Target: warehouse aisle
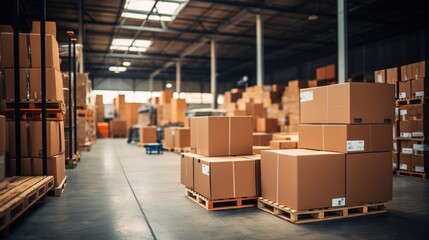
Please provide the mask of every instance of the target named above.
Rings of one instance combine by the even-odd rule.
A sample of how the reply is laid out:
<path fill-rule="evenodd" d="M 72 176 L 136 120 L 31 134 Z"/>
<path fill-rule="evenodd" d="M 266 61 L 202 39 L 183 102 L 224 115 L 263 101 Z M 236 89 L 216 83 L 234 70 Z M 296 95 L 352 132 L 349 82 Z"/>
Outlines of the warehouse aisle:
<path fill-rule="evenodd" d="M 84 158 L 79 164 L 77 169 L 67 171 L 69 178 L 67 190 L 61 199 L 51 198 L 40 204 L 25 218 L 18 223 L 10 235 L 10 239 L 151 239 L 223 239 L 370 239 L 426 239 L 429 234 L 426 229 L 429 223 L 429 182 L 407 177 L 394 178 L 394 200 L 390 205 L 390 211 L 385 214 L 303 225 L 294 225 L 254 208 L 230 211 L 208 212 L 184 196 L 184 189 L 179 182 L 179 155 L 172 153 L 161 155 L 145 155 L 144 149 L 126 144 L 124 139 L 104 139 L 98 141 L 90 153 L 84 153 Z"/>

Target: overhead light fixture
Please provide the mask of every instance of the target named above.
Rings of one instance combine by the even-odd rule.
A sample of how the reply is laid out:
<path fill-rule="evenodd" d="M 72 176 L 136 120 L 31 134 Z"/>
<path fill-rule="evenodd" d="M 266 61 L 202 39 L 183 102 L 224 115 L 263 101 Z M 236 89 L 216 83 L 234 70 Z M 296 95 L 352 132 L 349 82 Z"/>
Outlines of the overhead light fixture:
<path fill-rule="evenodd" d="M 147 19 L 151 21 L 173 21 L 177 15 L 187 4 L 190 0 L 177 0 L 173 2 L 171 1 L 165 1 L 161 0 L 157 1 L 151 0 L 127 0 L 125 5 L 124 10 L 121 16 L 125 18 L 143 19 Z M 146 12 L 144 13 L 137 13 L 136 11 Z M 134 11 L 129 13 L 127 10 Z"/>
<path fill-rule="evenodd" d="M 128 69 L 126 67 L 120 66 L 110 66 L 109 69 L 109 71 L 112 71 L 116 73 L 124 72 Z"/>
<path fill-rule="evenodd" d="M 172 84 L 171 83 L 167 83 L 166 86 L 166 88 L 170 89 L 171 87 L 172 89 Z"/>
<path fill-rule="evenodd" d="M 122 64 L 123 66 L 128 67 L 132 65 L 133 64 L 129 61 L 124 61 Z"/>
<path fill-rule="evenodd" d="M 151 40 L 137 39 L 139 40 L 128 39 L 117 38 L 113 39 L 112 44 L 110 47 L 111 50 L 125 51 L 138 52 L 146 52 L 150 46 L 151 46 L 152 42 Z"/>
<path fill-rule="evenodd" d="M 318 19 L 318 16 L 314 14 L 308 16 L 308 20 L 313 21 Z"/>

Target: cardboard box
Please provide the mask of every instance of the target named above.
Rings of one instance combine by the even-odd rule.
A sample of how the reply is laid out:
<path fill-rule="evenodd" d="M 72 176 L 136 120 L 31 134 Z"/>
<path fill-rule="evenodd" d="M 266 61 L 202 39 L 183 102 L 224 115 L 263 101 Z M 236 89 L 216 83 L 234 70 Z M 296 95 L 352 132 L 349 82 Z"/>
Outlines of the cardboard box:
<path fill-rule="evenodd" d="M 111 120 L 110 123 L 110 133 L 111 137 L 125 137 L 127 134 L 127 125 L 126 121 L 118 120 Z"/>
<path fill-rule="evenodd" d="M 398 98 L 401 99 L 407 98 L 411 98 L 411 80 L 407 81 L 402 81 L 398 82 Z"/>
<path fill-rule="evenodd" d="M 155 127 L 141 127 L 140 130 L 140 143 L 144 144 L 147 143 L 156 143 L 157 141 L 157 128 Z"/>
<path fill-rule="evenodd" d="M 412 137 L 422 137 L 429 136 L 429 127 L 427 123 L 427 121 L 425 125 L 425 120 L 420 119 L 416 120 L 412 120 L 411 122 L 412 126 L 412 131 L 411 133 Z"/>
<path fill-rule="evenodd" d="M 396 67 L 392 68 L 386 69 L 386 83 L 391 84 L 396 84 L 398 81 L 399 72 L 399 68 Z"/>
<path fill-rule="evenodd" d="M 356 206 L 365 204 L 386 202 L 392 199 L 392 181 L 391 162 L 392 152 L 379 152 L 377 153 L 368 153 L 346 154 L 346 206 Z"/>
<path fill-rule="evenodd" d="M 374 82 L 377 83 L 386 83 L 386 70 L 384 69 L 380 70 L 378 70 L 374 72 Z"/>
<path fill-rule="evenodd" d="M 399 119 L 402 121 L 408 120 L 429 119 L 429 104 L 412 104 L 408 105 L 400 105 L 399 108 Z"/>
<path fill-rule="evenodd" d="M 278 132 L 279 128 L 278 127 L 278 123 L 276 118 L 258 118 L 257 121 L 257 131 L 260 132 Z"/>
<path fill-rule="evenodd" d="M 299 89 L 306 88 L 308 87 L 308 82 L 306 81 L 295 80 L 291 80 L 289 81 L 288 82 L 288 88 L 287 86 L 288 92 L 294 91 L 292 92 L 299 92 Z"/>
<path fill-rule="evenodd" d="M 415 172 L 423 173 L 428 172 L 428 167 L 429 163 L 426 158 L 426 161 L 425 158 L 423 155 L 412 155 L 411 158 L 411 170 Z"/>
<path fill-rule="evenodd" d="M 429 92 L 429 78 L 421 78 L 417 79 L 411 80 L 411 92 L 410 97 L 425 97 L 425 92 Z"/>
<path fill-rule="evenodd" d="M 429 77 L 425 74 L 428 72 L 429 66 L 429 61 L 425 60 L 423 61 L 421 61 L 415 64 L 416 71 L 415 72 L 415 79 L 422 78 L 424 78 Z"/>
<path fill-rule="evenodd" d="M 414 141 L 400 141 L 400 145 L 401 147 L 400 152 L 403 154 L 412 154 L 414 153 L 413 148 Z"/>
<path fill-rule="evenodd" d="M 290 140 L 298 142 L 299 140 L 299 135 L 297 134 L 278 133 L 276 133 L 272 135 L 272 139 L 275 140 Z"/>
<path fill-rule="evenodd" d="M 327 79 L 327 75 L 326 68 L 325 66 L 321 67 L 320 67 L 316 69 L 316 79 L 319 80 L 323 80 Z"/>
<path fill-rule="evenodd" d="M 212 157 L 217 156 L 243 155 L 252 153 L 252 140 L 253 118 L 248 116 L 241 117 L 203 117 L 191 118 L 191 150 L 198 154 Z"/>
<path fill-rule="evenodd" d="M 300 210 L 344 206 L 347 201 L 346 197 L 345 170 L 346 167 L 344 154 L 331 152 L 296 149 L 290 150 L 275 150 L 263 151 L 261 154 L 261 183 L 262 197 L 288 207 L 294 210 Z"/>
<path fill-rule="evenodd" d="M 252 148 L 253 154 L 261 154 L 261 151 L 266 150 L 271 150 L 271 147 L 269 146 L 253 146 Z"/>
<path fill-rule="evenodd" d="M 396 152 L 392 152 L 392 171 L 397 170 L 399 165 L 399 154 Z"/>
<path fill-rule="evenodd" d="M 49 157 L 47 160 L 47 176 L 54 176 L 54 187 L 59 187 L 65 177 L 65 158 L 64 154 L 60 154 L 55 156 Z M 21 176 L 43 176 L 43 158 L 21 158 Z M 10 162 L 10 172 L 12 176 L 16 176 L 16 159 L 12 158 Z"/>
<path fill-rule="evenodd" d="M 402 170 L 407 171 L 411 171 L 412 169 L 412 161 L 411 163 L 412 154 L 406 154 L 400 153 L 399 156 L 399 169 Z"/>
<path fill-rule="evenodd" d="M 246 115 L 256 117 L 265 117 L 265 110 L 262 103 L 246 103 Z"/>
<path fill-rule="evenodd" d="M 175 130 L 174 143 L 174 147 L 185 148 L 190 147 L 190 129 L 188 128 L 178 128 Z"/>
<path fill-rule="evenodd" d="M 240 157 L 218 157 L 214 158 L 199 158 L 198 160 L 194 160 L 194 190 L 198 193 L 211 200 L 245 197 L 254 197 L 258 196 L 256 179 L 257 181 L 257 160 Z"/>
<path fill-rule="evenodd" d="M 296 149 L 298 145 L 298 143 L 297 141 L 289 140 L 271 140 L 270 143 L 270 149 L 274 150 L 287 149 Z"/>
<path fill-rule="evenodd" d="M 399 121 L 399 136 L 403 138 L 410 138 L 412 137 L 413 125 L 413 121 L 411 120 L 406 120 L 404 121 Z"/>
<path fill-rule="evenodd" d="M 187 109 L 186 99 L 172 99 L 171 104 L 171 121 L 174 123 L 183 123 L 185 119 L 185 113 Z"/>
<path fill-rule="evenodd" d="M 317 80 L 308 80 L 308 87 L 310 88 L 319 86 L 318 85 Z"/>
<path fill-rule="evenodd" d="M 42 95 L 41 88 L 41 68 L 20 68 L 20 99 L 41 99 Z M 64 101 L 63 85 L 61 73 L 57 70 L 53 68 L 46 68 L 46 98 L 49 100 L 53 100 Z M 4 71 L 5 81 L 3 85 L 5 88 L 5 94 L 6 99 L 14 99 L 14 68 L 10 69 L 5 69 Z"/>
<path fill-rule="evenodd" d="M 326 66 L 326 78 L 329 80 L 336 79 L 336 68 L 335 64 L 331 64 Z"/>
<path fill-rule="evenodd" d="M 45 24 L 45 33 L 48 34 L 55 36 L 53 37 L 56 38 L 57 38 L 56 29 L 56 22 L 50 21 L 46 21 Z M 41 34 L 41 28 L 40 30 L 41 25 L 40 21 L 32 21 L 32 33 L 39 34 Z"/>
<path fill-rule="evenodd" d="M 160 93 L 161 95 L 159 99 L 159 104 L 170 104 L 173 98 L 174 92 L 172 91 L 161 91 Z"/>
<path fill-rule="evenodd" d="M 379 152 L 392 151 L 393 142 L 392 135 L 392 124 L 385 124 L 349 125 L 307 125 L 301 124 L 299 127 L 299 148 L 347 153 Z"/>
<path fill-rule="evenodd" d="M 253 133 L 253 146 L 270 146 L 270 141 L 272 140 L 273 136 L 271 133 Z"/>
<path fill-rule="evenodd" d="M 40 157 L 42 156 L 42 121 L 21 121 L 21 157 L 25 158 Z M 47 123 L 47 156 L 50 157 L 57 155 L 65 151 L 64 124 L 63 122 L 49 121 Z M 15 141 L 15 134 L 9 134 L 9 149 L 6 150 L 11 158 L 16 158 Z M 7 122 L 9 133 L 15 133 L 15 122 Z"/>
<path fill-rule="evenodd" d="M 163 145 L 168 148 L 174 148 L 175 144 L 174 142 L 175 138 L 175 130 L 178 128 L 176 127 L 166 127 L 168 128 L 164 128 L 164 136 Z"/>
<path fill-rule="evenodd" d="M 0 181 L 2 181 L 5 179 L 6 175 L 6 164 L 5 160 L 6 154 L 6 126 L 5 117 L 0 115 Z"/>
<path fill-rule="evenodd" d="M 347 83 L 313 88 L 301 89 L 300 98 L 300 119 L 303 124 L 311 123 L 348 124 L 366 124 L 389 123 L 393 123 L 395 118 L 395 109 L 394 86 L 389 84 L 365 83 Z"/>
<path fill-rule="evenodd" d="M 181 184 L 190 189 L 194 189 L 194 159 L 202 158 L 203 156 L 192 153 L 182 153 L 181 156 Z"/>
<path fill-rule="evenodd" d="M 20 68 L 41 68 L 41 51 L 40 47 L 41 43 L 40 38 L 41 40 L 40 34 L 26 34 L 22 33 L 19 35 L 20 51 Z M 1 67 L 4 68 L 14 68 L 14 54 L 13 33 L 0 33 L 1 51 L 2 56 Z M 53 35 L 46 35 L 46 68 L 53 68 L 60 71 L 60 63 L 58 43 Z"/>

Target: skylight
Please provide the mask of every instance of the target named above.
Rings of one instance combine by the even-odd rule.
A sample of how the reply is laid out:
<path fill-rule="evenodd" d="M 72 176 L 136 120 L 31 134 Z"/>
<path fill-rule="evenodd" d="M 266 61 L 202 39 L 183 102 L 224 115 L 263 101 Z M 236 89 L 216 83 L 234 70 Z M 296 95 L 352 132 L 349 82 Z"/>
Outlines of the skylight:
<path fill-rule="evenodd" d="M 173 21 L 178 13 L 186 6 L 189 0 L 177 0 L 176 2 L 164 1 L 161 0 L 157 2 L 152 0 L 127 0 L 121 17 L 128 18 L 143 19 L 147 19 L 151 21 Z M 139 10 L 143 13 L 138 13 Z"/>
<path fill-rule="evenodd" d="M 138 52 L 143 52 L 147 51 L 150 46 L 151 46 L 152 42 L 151 40 L 134 40 L 134 42 L 133 43 L 133 39 L 126 39 L 117 38 L 113 39 L 112 44 L 110 47 L 111 50 L 125 51 Z"/>

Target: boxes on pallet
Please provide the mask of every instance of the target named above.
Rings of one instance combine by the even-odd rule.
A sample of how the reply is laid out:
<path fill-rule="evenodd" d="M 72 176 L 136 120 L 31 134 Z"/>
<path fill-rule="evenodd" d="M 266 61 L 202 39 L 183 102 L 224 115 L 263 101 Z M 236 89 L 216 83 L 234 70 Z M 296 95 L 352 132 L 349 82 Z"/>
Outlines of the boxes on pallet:
<path fill-rule="evenodd" d="M 386 83 L 387 81 L 386 74 L 386 70 L 384 69 L 380 70 L 378 70 L 374 72 L 374 82 L 379 83 Z"/>
<path fill-rule="evenodd" d="M 364 153 L 346 154 L 346 206 L 356 206 L 371 203 L 375 203 L 386 202 L 392 199 L 392 181 L 391 162 L 392 152 L 375 152 L 371 153 Z"/>
<path fill-rule="evenodd" d="M 110 123 L 110 133 L 111 137 L 125 137 L 127 134 L 127 124 L 125 121 L 119 120 L 111 120 Z"/>
<path fill-rule="evenodd" d="M 161 95 L 159 99 L 159 104 L 161 105 L 166 104 L 170 104 L 172 99 L 173 99 L 174 92 L 172 91 L 161 91 L 160 93 Z"/>
<path fill-rule="evenodd" d="M 153 126 L 154 127 L 142 127 L 141 126 L 139 135 L 140 137 L 140 142 L 141 144 L 150 143 L 156 143 L 157 141 L 157 128 Z"/>
<path fill-rule="evenodd" d="M 245 197 L 255 197 L 259 196 L 257 183 L 259 178 L 258 174 L 260 162 L 261 161 L 244 157 L 201 157 L 193 159 L 194 167 L 194 191 L 211 200 L 236 198 Z"/>
<path fill-rule="evenodd" d="M 174 137 L 174 147 L 181 148 L 181 149 L 190 147 L 190 129 L 188 128 L 178 128 L 175 130 Z"/>
<path fill-rule="evenodd" d="M 415 172 L 422 173 L 427 173 L 429 169 L 429 164 L 428 157 L 427 153 L 424 155 L 412 155 L 411 158 L 411 170 Z"/>
<path fill-rule="evenodd" d="M 399 108 L 399 117 L 401 121 L 409 120 L 428 119 L 429 119 L 429 104 L 412 104 L 410 105 L 400 105 Z"/>
<path fill-rule="evenodd" d="M 427 95 L 425 95 L 425 91 L 427 94 L 429 91 L 429 78 L 421 78 L 417 79 L 411 80 L 411 92 L 410 97 L 416 98 L 423 97 L 427 97 Z"/>
<path fill-rule="evenodd" d="M 65 157 L 64 153 L 63 153 L 47 158 L 47 175 L 54 176 L 54 186 L 56 187 L 61 184 L 65 177 Z M 21 158 L 21 176 L 43 176 L 43 158 Z M 16 159 L 12 158 L 10 162 L 10 167 L 9 171 L 11 176 L 16 176 Z"/>
<path fill-rule="evenodd" d="M 164 147 L 169 148 L 174 148 L 175 130 L 178 128 L 176 127 L 166 127 L 168 128 L 164 128 L 164 138 L 163 143 Z"/>
<path fill-rule="evenodd" d="M 399 153 L 399 169 L 401 170 L 408 171 L 412 171 L 412 164 L 411 162 L 412 154 L 409 154 Z"/>
<path fill-rule="evenodd" d="M 300 95 L 300 115 L 301 123 L 313 123 L 350 124 L 393 123 L 395 118 L 394 109 L 395 109 L 394 90 L 394 86 L 389 84 L 363 83 L 346 83 L 314 88 L 302 89 Z M 361 110 L 365 107 L 365 111 Z"/>
<path fill-rule="evenodd" d="M 300 210 L 344 206 L 347 201 L 346 197 L 345 170 L 345 155 L 340 153 L 297 149 L 291 150 L 274 150 L 262 151 L 261 156 L 261 181 L 262 197 L 295 210 Z"/>
<path fill-rule="evenodd" d="M 191 118 L 191 151 L 206 156 L 222 156 L 239 155 L 252 154 L 252 137 L 253 121 L 252 117 L 246 116 L 241 117 L 203 117 Z"/>
<path fill-rule="evenodd" d="M 187 109 L 186 99 L 172 99 L 171 102 L 171 122 L 176 123 L 183 123 L 185 119 L 185 113 Z"/>
<path fill-rule="evenodd" d="M 271 133 L 263 133 L 257 132 L 252 134 L 253 136 L 253 146 L 270 146 L 270 142 L 273 138 L 273 134 Z"/>
<path fill-rule="evenodd" d="M 42 157 L 42 121 L 21 121 L 21 157 L 25 158 L 28 157 Z M 46 133 L 47 135 L 47 156 L 50 157 L 57 155 L 65 151 L 64 124 L 61 120 L 60 122 L 54 121 L 48 121 L 46 125 L 47 129 Z M 9 141 L 9 149 L 6 150 L 11 158 L 16 158 L 15 141 L 15 135 L 13 134 L 9 134 L 8 143 Z M 15 133 L 15 122 L 7 122 L 8 130 L 11 133 Z"/>
<path fill-rule="evenodd" d="M 411 80 L 407 81 L 402 81 L 398 82 L 398 98 L 402 99 L 407 98 L 411 98 Z"/>
<path fill-rule="evenodd" d="M 203 156 L 197 154 L 191 153 L 182 153 L 181 156 L 181 184 L 188 188 L 193 190 L 194 188 L 194 159 L 202 158 Z"/>
<path fill-rule="evenodd" d="M 392 124 L 378 124 L 356 125 L 328 125 L 306 124 L 301 124 L 299 128 L 299 146 L 300 148 L 348 153 L 377 152 L 392 151 L 393 142 L 392 135 Z"/>
<path fill-rule="evenodd" d="M 53 35 L 56 39 L 56 22 L 50 21 L 46 21 L 45 24 L 45 33 L 51 35 Z M 40 34 L 41 32 L 40 28 L 41 24 L 41 22 L 39 21 L 32 21 L 32 33 Z"/>
<path fill-rule="evenodd" d="M 41 91 L 41 68 L 20 68 L 20 99 L 41 99 L 42 94 Z M 63 85 L 61 73 L 57 70 L 53 68 L 46 68 L 46 99 L 53 100 L 64 101 Z M 4 69 L 4 79 L 3 85 L 5 89 L 5 99 L 14 99 L 14 68 L 11 69 Z"/>
<path fill-rule="evenodd" d="M 4 180 L 5 179 L 6 169 L 5 157 L 6 155 L 6 135 L 7 137 L 6 130 L 6 126 L 5 117 L 0 115 L 0 182 Z"/>
<path fill-rule="evenodd" d="M 392 68 L 386 69 L 386 83 L 392 84 L 396 84 L 398 81 L 399 72 L 399 68 L 396 67 Z"/>
<path fill-rule="evenodd" d="M 21 33 L 19 36 L 20 52 L 19 50 L 20 62 L 20 68 L 41 68 L 41 48 L 40 50 L 41 43 L 41 39 L 40 34 L 36 34 Z M 0 33 L 1 53 L 2 57 L 1 66 L 3 68 L 14 68 L 14 54 L 13 33 Z M 46 68 L 53 68 L 60 71 L 60 63 L 58 43 L 53 35 L 46 35 Z"/>

